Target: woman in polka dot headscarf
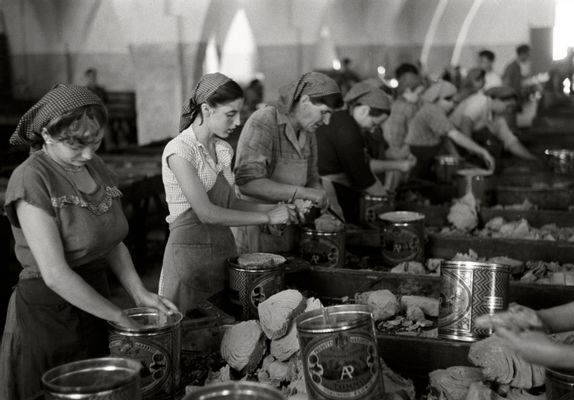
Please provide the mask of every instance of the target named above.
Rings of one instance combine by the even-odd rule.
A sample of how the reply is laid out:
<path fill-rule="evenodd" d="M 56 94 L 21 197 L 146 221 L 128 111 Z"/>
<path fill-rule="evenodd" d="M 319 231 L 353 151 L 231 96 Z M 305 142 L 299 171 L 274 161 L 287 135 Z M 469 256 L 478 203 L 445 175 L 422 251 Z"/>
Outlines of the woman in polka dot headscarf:
<path fill-rule="evenodd" d="M 106 111 L 100 99 L 85 87 L 70 85 L 59 85 L 51 90 L 22 117 L 10 141 L 15 145 L 29 145 L 32 151 L 29 157 L 12 172 L 6 192 L 5 209 L 14 234 L 16 255 L 22 267 L 18 283 L 10 299 L 0 355 L 0 399 L 35 399 L 42 390 L 41 377 L 46 370 L 65 363 L 109 354 L 107 320 L 129 327 L 137 326 L 119 307 L 110 302 L 106 269 L 110 268 L 138 306 L 154 307 L 167 314 L 177 310 L 171 302 L 146 290 L 136 272 L 129 253 L 122 241 L 127 234 L 128 226 L 120 202 L 121 195 L 114 176 L 95 153 L 101 143 L 107 118 Z"/>

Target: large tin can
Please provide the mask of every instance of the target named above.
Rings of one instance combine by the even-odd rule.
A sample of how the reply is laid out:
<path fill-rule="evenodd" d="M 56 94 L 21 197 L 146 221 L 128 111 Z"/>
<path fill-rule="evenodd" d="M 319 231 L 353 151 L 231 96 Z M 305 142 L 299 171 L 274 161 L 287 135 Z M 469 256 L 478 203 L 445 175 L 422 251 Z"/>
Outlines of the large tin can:
<path fill-rule="evenodd" d="M 570 369 L 556 369 L 546 368 L 546 382 L 545 380 L 546 396 L 547 400 L 570 400 L 574 398 L 574 370 Z"/>
<path fill-rule="evenodd" d="M 308 395 L 311 400 L 370 399 L 374 400 L 383 397 L 383 384 L 374 323 L 370 306 L 364 305 L 338 305 L 303 313 L 295 320 L 301 351 L 305 381 Z"/>
<path fill-rule="evenodd" d="M 49 370 L 43 374 L 42 381 L 45 392 L 44 399 L 49 400 L 116 400 L 127 399 L 140 400 L 142 396 L 140 385 L 140 376 L 141 364 L 137 361 L 128 358 L 112 357 L 104 357 L 78 361 L 64 364 Z"/>
<path fill-rule="evenodd" d="M 436 177 L 438 182 L 449 184 L 453 182 L 453 178 L 454 178 L 457 172 L 461 167 L 463 161 L 461 157 L 453 155 L 440 155 L 434 158 L 436 159 L 435 167 L 435 171 Z"/>
<path fill-rule="evenodd" d="M 139 307 L 125 310 L 126 314 L 141 325 L 141 328 L 132 329 L 110 322 L 112 329 L 109 339 L 109 346 L 112 355 L 128 357 L 139 361 L 144 368 L 141 374 L 142 395 L 144 399 L 170 399 L 179 388 L 180 381 L 181 321 L 183 317 L 181 313 L 175 313 L 167 316 L 167 320 L 164 320 L 165 315 L 160 313 L 157 309 L 149 307 Z"/>
<path fill-rule="evenodd" d="M 380 234 L 383 263 L 388 267 L 392 267 L 402 262 L 409 261 L 424 262 L 424 253 L 427 237 L 425 227 L 425 217 L 423 214 L 409 211 L 395 211 L 379 215 L 381 226 Z"/>
<path fill-rule="evenodd" d="M 465 261 L 449 261 L 441 263 L 440 303 L 439 308 L 438 333 L 440 337 L 468 341 L 472 341 L 489 336 L 492 332 L 488 329 L 477 328 L 475 321 L 477 317 L 486 314 L 492 314 L 507 309 L 508 303 L 508 291 L 510 276 L 510 267 L 501 264 Z"/>
<path fill-rule="evenodd" d="M 228 382 L 211 384 L 195 389 L 185 396 L 182 400 L 285 400 L 285 396 L 278 390 L 267 384 L 257 382 L 245 381 L 239 381 L 235 382 Z"/>
<path fill-rule="evenodd" d="M 227 260 L 228 266 L 229 284 L 228 282 L 230 306 L 235 317 L 243 320 L 258 319 L 258 304 L 264 301 L 274 294 L 279 292 L 284 289 L 284 264 L 270 263 L 262 266 L 244 267 L 239 265 L 236 257 Z"/>
<path fill-rule="evenodd" d="M 345 231 L 331 232 L 324 232 L 309 228 L 303 228 L 300 241 L 300 253 L 301 257 L 312 265 L 328 267 L 337 267 L 342 268 L 345 264 L 345 242 L 346 236 Z"/>
<path fill-rule="evenodd" d="M 378 222 L 378 215 L 394 210 L 395 206 L 395 197 L 394 193 L 389 193 L 385 196 L 363 195 L 360 200 L 360 223 L 363 225 L 369 225 Z"/>

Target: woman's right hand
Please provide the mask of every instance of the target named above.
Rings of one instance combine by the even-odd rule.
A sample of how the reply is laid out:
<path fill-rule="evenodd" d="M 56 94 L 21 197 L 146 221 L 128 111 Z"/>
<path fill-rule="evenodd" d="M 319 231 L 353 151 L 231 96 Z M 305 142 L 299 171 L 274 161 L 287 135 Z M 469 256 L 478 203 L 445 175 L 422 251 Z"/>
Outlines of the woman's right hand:
<path fill-rule="evenodd" d="M 268 211 L 267 215 L 269 219 L 269 224 L 273 225 L 284 224 L 289 224 L 290 222 L 297 221 L 296 209 L 293 204 L 281 204 Z"/>
<path fill-rule="evenodd" d="M 324 189 L 305 188 L 304 196 L 305 194 L 305 199 L 313 201 L 317 206 L 323 210 L 327 209 L 329 206 L 329 199 L 327 193 Z"/>
<path fill-rule="evenodd" d="M 481 156 L 482 156 L 483 159 L 488 169 L 492 171 L 495 169 L 495 161 L 491 154 L 486 150 L 484 150 Z"/>

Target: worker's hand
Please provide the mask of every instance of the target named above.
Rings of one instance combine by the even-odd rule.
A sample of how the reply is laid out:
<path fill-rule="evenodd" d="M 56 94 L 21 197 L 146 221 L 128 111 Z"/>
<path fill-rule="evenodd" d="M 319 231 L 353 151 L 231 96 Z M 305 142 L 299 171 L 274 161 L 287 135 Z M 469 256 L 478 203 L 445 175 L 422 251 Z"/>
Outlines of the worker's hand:
<path fill-rule="evenodd" d="M 408 172 L 416 165 L 416 161 L 417 161 L 416 157 L 412 155 L 409 155 L 409 157 L 403 160 L 399 160 L 399 171 L 404 172 Z"/>
<path fill-rule="evenodd" d="M 175 313 L 179 312 L 178 308 L 168 299 L 150 291 L 144 290 L 134 299 L 138 307 L 149 307 L 157 309 L 160 313 L 169 315 Z"/>
<path fill-rule="evenodd" d="M 297 222 L 297 214 L 295 205 L 291 204 L 280 204 L 268 211 L 267 215 L 269 219 L 269 224 L 273 225 L 284 224 L 289 224 L 293 222 Z"/>
<path fill-rule="evenodd" d="M 536 364 L 548 366 L 559 366 L 557 364 L 562 357 L 564 350 L 571 351 L 565 345 L 559 344 L 551 340 L 547 334 L 539 331 L 528 330 L 517 332 L 511 330 L 503 327 L 499 327 L 495 329 L 497 335 L 504 339 L 507 345 L 518 353 L 526 361 Z"/>
<path fill-rule="evenodd" d="M 484 150 L 481 155 L 486 165 L 488 170 L 493 171 L 494 171 L 495 167 L 495 161 L 491 154 L 486 150 Z"/>
<path fill-rule="evenodd" d="M 306 199 L 313 201 L 322 211 L 326 210 L 329 206 L 330 202 L 326 191 L 322 189 L 309 188 L 305 188 L 304 194 Z"/>

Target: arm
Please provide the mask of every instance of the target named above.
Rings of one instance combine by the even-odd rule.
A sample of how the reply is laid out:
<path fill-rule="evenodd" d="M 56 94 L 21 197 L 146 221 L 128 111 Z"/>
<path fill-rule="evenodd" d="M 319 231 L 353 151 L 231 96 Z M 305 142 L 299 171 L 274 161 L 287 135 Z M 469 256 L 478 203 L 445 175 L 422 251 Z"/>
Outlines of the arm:
<path fill-rule="evenodd" d="M 514 155 L 521 158 L 529 160 L 537 160 L 537 157 L 535 156 L 517 139 L 508 145 L 508 150 Z"/>
<path fill-rule="evenodd" d="M 509 128 L 505 118 L 501 116 L 497 116 L 492 126 L 493 133 L 501 140 L 504 142 L 506 149 L 516 156 L 524 159 L 531 160 L 538 160 L 520 141 Z"/>
<path fill-rule="evenodd" d="M 410 158 L 401 160 L 391 160 L 371 159 L 369 163 L 371 169 L 374 174 L 378 174 L 396 170 L 398 171 L 407 172 L 414 166 L 415 162 L 414 158 L 411 156 Z"/>
<path fill-rule="evenodd" d="M 288 201 L 293 195 L 296 192 L 295 198 L 310 200 L 314 202 L 320 203 L 325 194 L 320 183 L 314 188 L 280 183 L 267 178 L 261 178 L 252 180 L 239 186 L 242 193 L 252 197 L 258 198 L 263 200 L 280 201 Z"/>
<path fill-rule="evenodd" d="M 463 147 L 472 152 L 477 154 L 482 157 L 486 164 L 487 168 L 494 169 L 495 164 L 494 160 L 488 151 L 479 145 L 471 139 L 456 129 L 452 129 L 447 133 L 448 137 L 452 139 L 455 143 Z"/>
<path fill-rule="evenodd" d="M 186 198 L 202 223 L 217 224 L 227 226 L 239 226 L 271 223 L 275 224 L 288 222 L 289 218 L 289 210 L 287 206 L 280 206 L 284 212 L 282 215 L 272 219 L 270 214 L 259 212 L 240 211 L 232 209 L 216 206 L 210 200 L 196 172 L 188 161 L 176 155 L 172 155 L 167 160 L 169 167 L 173 172 Z"/>
<path fill-rule="evenodd" d="M 158 295 L 147 290 L 144 286 L 134 267 L 133 262 L 128 250 L 124 244 L 120 243 L 114 248 L 106 258 L 109 264 L 111 269 L 122 285 L 133 299 L 137 306 L 153 307 L 164 313 L 170 313 L 178 311 L 176 306 L 168 300 Z"/>
<path fill-rule="evenodd" d="M 16 205 L 16 213 L 25 238 L 37 263 L 42 277 L 47 286 L 67 301 L 82 310 L 102 319 L 125 325 L 130 325 L 129 318 L 123 314 L 121 309 L 102 296 L 70 268 L 65 258 L 63 246 L 56 223 L 45 211 L 20 199 Z"/>
<path fill-rule="evenodd" d="M 463 114 L 460 118 L 459 124 L 457 127 L 460 132 L 464 134 L 468 137 L 472 137 L 473 130 L 474 124 L 471 118 Z"/>
<path fill-rule="evenodd" d="M 551 332 L 562 332 L 572 330 L 574 330 L 574 302 L 570 302 L 556 307 L 537 311 L 537 315 L 542 321 L 546 328 Z"/>

